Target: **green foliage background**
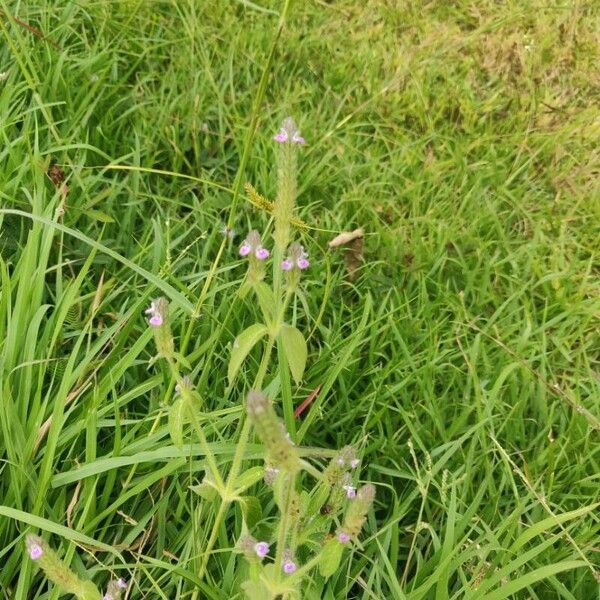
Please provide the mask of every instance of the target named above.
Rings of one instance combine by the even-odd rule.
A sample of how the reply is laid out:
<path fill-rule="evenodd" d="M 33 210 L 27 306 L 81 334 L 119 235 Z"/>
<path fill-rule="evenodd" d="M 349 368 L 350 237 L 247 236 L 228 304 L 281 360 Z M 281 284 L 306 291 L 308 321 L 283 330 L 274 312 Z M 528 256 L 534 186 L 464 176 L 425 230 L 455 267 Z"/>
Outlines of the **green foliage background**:
<path fill-rule="evenodd" d="M 304 239 L 312 264 L 296 314 L 309 336 L 308 366 L 302 385 L 290 388 L 296 404 L 321 385 L 321 393 L 296 425 L 303 443 L 335 448 L 353 442 L 361 447 L 364 479 L 375 482 L 379 493 L 362 542 L 328 582 L 316 576 L 307 588 L 307 598 L 591 599 L 598 591 L 599 387 L 599 154 L 598 5 L 593 2 L 316 0 L 292 3 L 287 21 L 280 22 L 282 3 L 241 1 L 0 1 L 0 224 L 0 459 L 0 592 L 4 598 L 57 598 L 24 555 L 23 537 L 28 525 L 54 534 L 52 541 L 74 568 L 101 583 L 113 573 L 135 579 L 130 598 L 214 598 L 239 598 L 238 556 L 231 552 L 241 518 L 232 510 L 203 583 L 195 576 L 212 511 L 191 491 L 205 468 L 196 446 L 182 453 L 170 443 L 165 413 L 174 385 L 165 369 L 147 365 L 155 350 L 142 311 L 159 286 L 174 300 L 174 334 L 187 340 L 187 357 L 204 404 L 206 430 L 222 463 L 232 459 L 241 396 L 259 357 L 231 390 L 226 382 L 231 340 L 254 319 L 255 309 L 235 295 L 244 273 L 234 243 L 218 253 L 236 187 L 247 181 L 271 199 L 275 188 L 273 134 L 282 118 L 293 113 L 309 143 L 301 156 L 299 215 L 312 229 Z M 327 242 L 337 231 L 365 228 L 365 263 L 354 283 L 346 280 L 340 254 L 327 250 Z M 241 190 L 233 207 L 236 232 L 268 222 L 268 215 L 251 207 Z M 66 202 L 47 174 L 57 164 L 67 177 Z M 257 485 L 264 517 L 268 519 L 270 495 Z"/>

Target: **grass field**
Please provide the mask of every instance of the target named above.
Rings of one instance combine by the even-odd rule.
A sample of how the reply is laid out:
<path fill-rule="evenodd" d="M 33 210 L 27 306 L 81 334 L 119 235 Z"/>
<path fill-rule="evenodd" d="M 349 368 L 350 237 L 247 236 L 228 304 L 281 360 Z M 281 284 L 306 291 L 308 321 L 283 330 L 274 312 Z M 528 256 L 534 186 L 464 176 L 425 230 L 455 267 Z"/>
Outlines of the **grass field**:
<path fill-rule="evenodd" d="M 600 4 L 590 1 L 311 0 L 292 2 L 229 0 L 0 0 L 0 558 L 0 598 L 57 600 L 59 592 L 25 551 L 25 534 L 39 534 L 79 576 L 104 590 L 112 576 L 128 580 L 127 599 L 244 599 L 241 586 L 249 569 L 236 546 L 246 524 L 272 543 L 280 519 L 272 490 L 260 480 L 263 444 L 246 429 L 243 405 L 248 388 L 260 386 L 270 395 L 300 453 L 320 468 L 344 445 L 354 445 L 362 462 L 353 477 L 377 489 L 361 534 L 349 544 L 331 576 L 312 569 L 297 593 L 284 593 L 283 598 L 389 600 L 597 599 L 600 595 L 600 279 Z M 261 319 L 259 304 L 240 287 L 247 269 L 237 250 L 249 229 L 256 226 L 271 247 L 272 217 L 249 201 L 247 182 L 269 199 L 277 197 L 277 144 L 272 139 L 286 116 L 294 116 L 307 143 L 298 154 L 298 216 L 308 227 L 295 230 L 311 257 L 288 317 L 308 340 L 308 359 L 299 384 L 289 375 L 282 347 L 251 350 L 234 380 L 227 376 L 236 336 Z M 179 363 L 194 381 L 195 413 L 176 413 L 178 373 L 160 358 L 143 310 L 158 296 L 168 296 Z M 354 279 L 346 272 L 341 251 L 326 246 L 332 236 L 362 226 L 365 254 Z M 212 467 L 248 481 L 244 502 L 226 502 L 200 484 Z M 293 411 L 316 389 L 318 393 L 297 419 Z M 232 241 L 222 234 L 226 224 L 237 233 Z"/>

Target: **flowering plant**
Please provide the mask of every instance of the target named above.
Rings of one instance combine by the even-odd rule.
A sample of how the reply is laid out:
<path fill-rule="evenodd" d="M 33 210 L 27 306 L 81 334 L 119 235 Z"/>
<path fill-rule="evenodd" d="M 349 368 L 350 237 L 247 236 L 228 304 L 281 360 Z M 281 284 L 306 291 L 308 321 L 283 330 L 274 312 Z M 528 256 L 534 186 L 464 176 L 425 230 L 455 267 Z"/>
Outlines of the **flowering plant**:
<path fill-rule="evenodd" d="M 246 394 L 237 443 L 229 472 L 225 474 L 208 440 L 199 410 L 200 401 L 190 376 L 182 373 L 192 370 L 188 362 L 179 351 L 172 331 L 169 301 L 156 297 L 145 312 L 154 336 L 158 359 L 164 361 L 176 383 L 174 400 L 168 405 L 168 427 L 173 443 L 180 448 L 184 448 L 186 423 L 190 422 L 205 459 L 205 475 L 201 485 L 191 488 L 205 500 L 220 502 L 212 523 L 212 532 L 205 545 L 198 566 L 198 580 L 204 577 L 222 524 L 232 504 L 239 503 L 243 517 L 235 549 L 245 558 L 246 568 L 241 570 L 240 585 L 249 600 L 300 599 L 303 582 L 315 568 L 324 577 L 330 577 L 339 566 L 344 549 L 358 543 L 358 537 L 374 499 L 375 489 L 371 484 L 357 486 L 359 460 L 355 447 L 347 446 L 337 452 L 296 446 L 294 416 L 290 401 L 283 404 L 284 420 L 279 417 L 266 382 L 272 357 L 276 353 L 277 367 L 272 376 L 290 385 L 290 376 L 298 386 L 303 379 L 308 355 L 307 343 L 294 315 L 287 317 L 293 298 L 300 293 L 303 276 L 310 267 L 309 254 L 295 237 L 298 149 L 306 143 L 293 119 L 286 118 L 274 139 L 278 144 L 278 188 L 276 201 L 272 205 L 274 247 L 269 249 L 266 235 L 253 228 L 239 245 L 239 254 L 247 266 L 241 297 L 254 294 L 263 319 L 240 332 L 232 343 L 227 375 L 231 390 L 254 347 L 262 346 L 262 357 L 251 389 Z M 29 555 L 59 587 L 83 600 L 100 600 L 100 591 L 89 581 L 83 581 L 66 566 L 41 538 L 29 536 L 27 540 Z M 257 519 L 251 517 L 247 490 L 262 481 L 271 491 L 279 514 L 270 532 L 257 527 Z M 253 430 L 263 447 L 263 464 L 243 470 L 244 462 L 249 461 L 247 447 Z M 121 592 L 128 585 L 121 579 L 110 581 L 104 600 L 119 600 Z M 266 283 L 268 259 L 272 259 L 272 281 Z M 227 228 L 224 239 L 232 239 Z M 255 537 L 255 529 L 261 529 L 261 535 Z"/>

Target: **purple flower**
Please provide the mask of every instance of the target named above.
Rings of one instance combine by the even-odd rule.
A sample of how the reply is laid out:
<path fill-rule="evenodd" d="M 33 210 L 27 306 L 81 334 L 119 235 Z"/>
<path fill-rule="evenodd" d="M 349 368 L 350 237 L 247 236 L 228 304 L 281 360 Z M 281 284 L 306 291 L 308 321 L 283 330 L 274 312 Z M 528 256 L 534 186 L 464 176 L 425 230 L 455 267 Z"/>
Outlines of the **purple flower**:
<path fill-rule="evenodd" d="M 165 320 L 168 309 L 168 302 L 163 298 L 159 298 L 151 302 L 151 306 L 144 313 L 150 316 L 148 323 L 153 327 L 158 327 L 162 326 Z"/>
<path fill-rule="evenodd" d="M 346 492 L 347 498 L 352 499 L 356 498 L 356 489 L 354 486 L 348 485 L 344 485 L 343 488 Z"/>
<path fill-rule="evenodd" d="M 263 558 L 269 553 L 270 547 L 268 543 L 266 542 L 257 542 L 254 546 L 254 550 L 258 557 L 262 559 Z"/>
<path fill-rule="evenodd" d="M 341 531 L 337 534 L 337 538 L 340 543 L 345 544 L 349 542 L 351 538 L 351 537 L 348 533 Z"/>
<path fill-rule="evenodd" d="M 249 232 L 246 238 L 242 243 L 239 250 L 239 254 L 243 257 L 253 254 L 256 259 L 262 261 L 270 256 L 270 251 L 263 247 L 260 234 L 255 229 Z"/>
<path fill-rule="evenodd" d="M 303 270 L 308 268 L 310 264 L 308 260 L 304 257 L 302 257 L 298 259 L 296 263 L 299 269 Z"/>
<path fill-rule="evenodd" d="M 350 466 L 353 470 L 354 469 L 360 464 L 360 459 L 355 458 L 350 461 Z"/>
<path fill-rule="evenodd" d="M 255 251 L 255 255 L 258 260 L 264 260 L 268 258 L 270 254 L 268 250 L 266 248 L 262 247 L 258 247 Z"/>
<path fill-rule="evenodd" d="M 119 578 L 116 583 L 119 588 L 122 589 L 127 589 L 128 585 L 126 581 L 122 578 Z"/>
<path fill-rule="evenodd" d="M 161 315 L 157 314 L 154 314 L 149 320 L 149 324 L 154 327 L 158 327 L 162 325 L 163 323 L 163 319 Z"/>
<path fill-rule="evenodd" d="M 277 134 L 273 136 L 273 140 L 278 142 L 279 143 L 283 143 L 287 141 L 288 139 L 288 134 L 282 127 Z"/>
<path fill-rule="evenodd" d="M 297 566 L 296 563 L 291 560 L 287 560 L 283 565 L 282 568 L 285 574 L 292 574 L 297 570 Z"/>
<path fill-rule="evenodd" d="M 293 243 L 290 247 L 288 256 L 282 263 L 282 269 L 285 271 L 289 271 L 295 268 L 303 270 L 309 267 L 308 254 L 301 245 L 297 243 Z"/>
<path fill-rule="evenodd" d="M 43 551 L 42 546 L 36 543 L 31 543 L 29 546 L 29 555 L 32 560 L 37 560 L 43 555 Z"/>

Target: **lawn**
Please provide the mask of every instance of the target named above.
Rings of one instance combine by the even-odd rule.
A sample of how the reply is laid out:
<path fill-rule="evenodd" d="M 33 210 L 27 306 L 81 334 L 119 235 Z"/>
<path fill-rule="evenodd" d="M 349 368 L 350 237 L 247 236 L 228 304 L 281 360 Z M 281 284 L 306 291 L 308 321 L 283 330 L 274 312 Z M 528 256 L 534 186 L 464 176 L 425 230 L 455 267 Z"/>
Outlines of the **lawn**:
<path fill-rule="evenodd" d="M 82 600 L 152 599 L 413 600 L 592 600 L 600 596 L 600 144 L 600 5 L 594 1 L 392 0 L 0 0 L 0 598 L 57 600 L 62 590 Z M 329 247 L 333 237 L 362 227 L 364 234 L 348 245 Z"/>

